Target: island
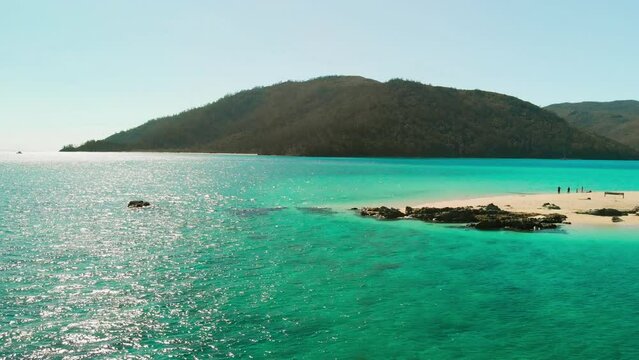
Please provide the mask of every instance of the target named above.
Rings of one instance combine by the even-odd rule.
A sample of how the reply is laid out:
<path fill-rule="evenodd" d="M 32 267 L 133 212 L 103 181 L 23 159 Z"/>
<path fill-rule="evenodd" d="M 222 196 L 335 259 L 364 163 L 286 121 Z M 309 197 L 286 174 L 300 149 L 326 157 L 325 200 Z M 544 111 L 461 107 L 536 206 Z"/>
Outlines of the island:
<path fill-rule="evenodd" d="M 303 81 L 290 81 L 243 91 L 222 98 L 210 104 L 174 115 L 152 120 L 132 129 L 119 132 L 101 140 L 91 140 L 79 146 L 67 145 L 61 151 L 141 151 L 251 153 L 266 155 L 283 155 L 349 157 L 434 157 L 631 159 L 639 159 L 639 151 L 616 141 L 575 127 L 556 114 L 515 97 L 481 90 L 463 90 L 429 85 L 402 79 L 395 79 L 383 82 L 356 76 L 330 76 Z"/>

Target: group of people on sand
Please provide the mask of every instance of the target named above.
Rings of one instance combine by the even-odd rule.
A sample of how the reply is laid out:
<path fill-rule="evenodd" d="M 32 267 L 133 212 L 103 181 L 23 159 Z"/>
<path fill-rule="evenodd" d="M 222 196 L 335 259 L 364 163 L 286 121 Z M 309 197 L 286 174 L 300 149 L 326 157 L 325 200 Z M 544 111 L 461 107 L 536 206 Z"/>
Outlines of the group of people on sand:
<path fill-rule="evenodd" d="M 582 193 L 586 192 L 590 193 L 592 192 L 591 190 L 585 191 L 584 190 L 583 185 L 581 188 L 577 187 L 576 188 L 575 193 Z M 557 193 L 560 194 L 561 194 L 561 186 L 558 186 L 557 189 Z M 566 193 L 568 193 L 568 195 L 571 191 L 571 188 L 569 187 L 567 187 L 567 189 Z"/>

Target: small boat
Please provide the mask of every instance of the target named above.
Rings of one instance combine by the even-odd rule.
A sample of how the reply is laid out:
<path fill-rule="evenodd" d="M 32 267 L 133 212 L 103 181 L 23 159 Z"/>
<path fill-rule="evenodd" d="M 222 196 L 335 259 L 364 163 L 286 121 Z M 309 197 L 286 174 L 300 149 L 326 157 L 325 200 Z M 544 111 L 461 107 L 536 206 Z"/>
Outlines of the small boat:
<path fill-rule="evenodd" d="M 17 151 L 16 155 L 17 154 L 22 154 L 22 152 L 21 151 Z"/>

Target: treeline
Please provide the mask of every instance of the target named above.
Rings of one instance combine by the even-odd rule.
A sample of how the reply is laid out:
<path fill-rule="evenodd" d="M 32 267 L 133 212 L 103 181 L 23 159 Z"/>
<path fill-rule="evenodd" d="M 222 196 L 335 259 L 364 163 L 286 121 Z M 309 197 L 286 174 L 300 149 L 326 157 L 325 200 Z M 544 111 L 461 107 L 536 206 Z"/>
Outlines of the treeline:
<path fill-rule="evenodd" d="M 552 111 L 566 120 L 572 125 L 588 132 L 601 135 L 629 146 L 639 151 L 639 101 L 629 100 L 624 101 L 598 102 L 564 103 L 551 105 L 545 108 Z"/>

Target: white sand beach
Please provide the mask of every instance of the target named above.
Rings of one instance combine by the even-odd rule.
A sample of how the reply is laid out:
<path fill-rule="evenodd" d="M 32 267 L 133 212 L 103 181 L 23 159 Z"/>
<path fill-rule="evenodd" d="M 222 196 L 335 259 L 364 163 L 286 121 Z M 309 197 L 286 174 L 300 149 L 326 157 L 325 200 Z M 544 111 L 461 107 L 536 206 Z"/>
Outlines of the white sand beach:
<path fill-rule="evenodd" d="M 620 210 L 632 210 L 639 205 L 639 191 L 613 191 L 625 193 L 623 197 L 618 195 L 606 195 L 602 192 L 561 194 L 552 193 L 536 194 L 518 194 L 471 198 L 413 204 L 408 206 L 417 207 L 447 207 L 480 206 L 492 203 L 507 211 L 545 214 L 552 213 L 559 213 L 568 216 L 567 221 L 575 225 L 601 225 L 620 226 L 639 225 L 639 216 L 634 214 L 620 217 L 622 222 L 613 223 L 611 217 L 582 214 L 577 213 L 593 209 L 610 208 Z M 541 205 L 548 203 L 557 205 L 561 208 L 557 210 L 547 209 Z"/>

